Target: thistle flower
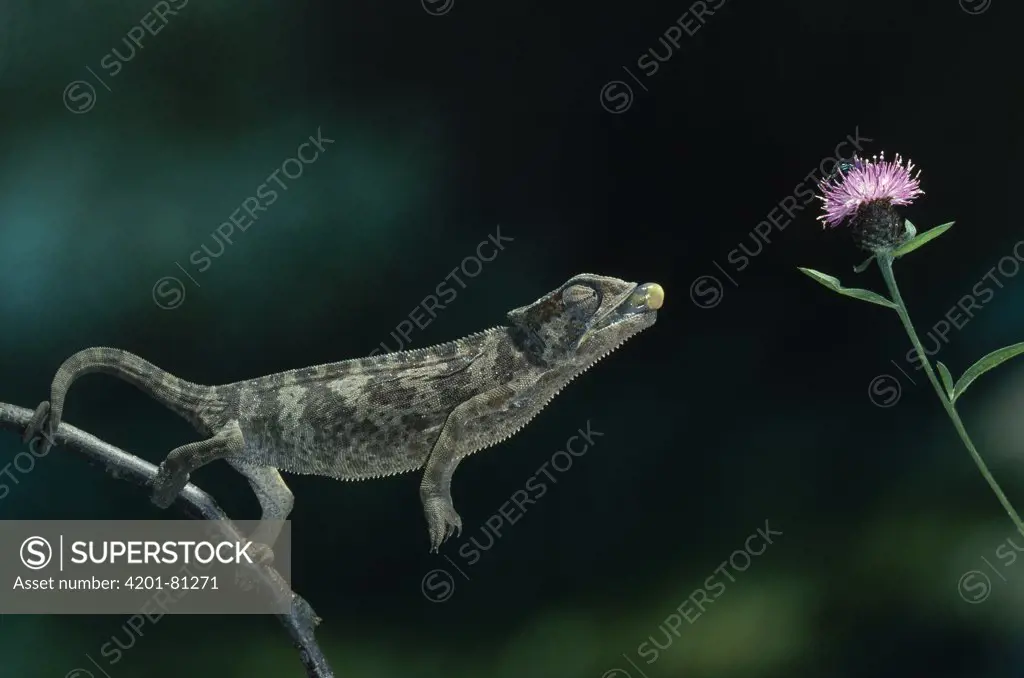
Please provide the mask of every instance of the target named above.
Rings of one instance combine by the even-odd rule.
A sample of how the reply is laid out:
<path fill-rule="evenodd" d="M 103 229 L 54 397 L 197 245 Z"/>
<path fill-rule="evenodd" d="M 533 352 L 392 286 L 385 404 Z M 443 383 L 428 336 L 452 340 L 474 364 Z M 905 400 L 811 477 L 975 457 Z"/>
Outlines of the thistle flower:
<path fill-rule="evenodd" d="M 885 160 L 884 153 L 867 160 L 856 159 L 847 169 L 819 183 L 824 212 L 819 218 L 826 227 L 836 227 L 847 221 L 855 240 L 862 248 L 873 251 L 890 249 L 905 240 L 904 222 L 894 207 L 910 205 L 923 192 L 920 188 L 919 170 L 915 174 L 913 163 L 908 161 L 905 167 L 902 159 L 898 154 L 893 162 Z"/>
<path fill-rule="evenodd" d="M 855 156 L 851 161 L 836 164 L 836 170 L 819 184 L 825 213 L 819 217 L 826 226 L 835 227 L 849 221 L 849 231 L 863 248 L 872 251 L 872 257 L 854 269 L 855 273 L 863 272 L 869 262 L 876 263 L 888 290 L 888 297 L 867 289 L 843 286 L 838 278 L 813 269 L 800 267 L 800 271 L 834 292 L 895 311 L 909 338 L 915 355 L 974 462 L 1020 533 L 1024 536 L 1024 523 L 998 484 L 971 440 L 956 408 L 956 402 L 980 375 L 1016 356 L 1024 354 L 1024 341 L 996 350 L 975 362 L 956 382 L 947 366 L 940 362 L 932 364 L 917 333 L 896 282 L 894 270 L 895 261 L 934 240 L 953 226 L 952 221 L 917 234 L 910 222 L 900 219 L 895 207 L 909 205 L 923 192 L 911 161 L 905 165 L 898 154 L 892 163 L 880 155 L 866 161 Z M 876 399 L 882 392 L 876 388 L 880 379 L 876 378 L 869 386 L 869 397 L 876 406 L 889 407 L 898 401 L 899 389 L 895 389 L 897 398 Z"/>

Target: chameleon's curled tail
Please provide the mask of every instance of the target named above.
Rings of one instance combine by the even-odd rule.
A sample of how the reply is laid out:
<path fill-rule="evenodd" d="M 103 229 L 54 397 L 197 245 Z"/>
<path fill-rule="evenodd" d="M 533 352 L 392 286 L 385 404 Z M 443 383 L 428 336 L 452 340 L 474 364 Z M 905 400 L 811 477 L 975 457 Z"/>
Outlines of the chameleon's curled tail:
<path fill-rule="evenodd" d="M 105 347 L 96 347 L 82 350 L 69 357 L 59 368 L 52 381 L 49 413 L 52 426 L 59 423 L 66 393 L 76 379 L 86 374 L 98 372 L 114 375 L 132 384 L 177 414 L 191 419 L 210 392 L 211 387 L 197 384 L 178 378 L 147 361 L 127 351 Z"/>

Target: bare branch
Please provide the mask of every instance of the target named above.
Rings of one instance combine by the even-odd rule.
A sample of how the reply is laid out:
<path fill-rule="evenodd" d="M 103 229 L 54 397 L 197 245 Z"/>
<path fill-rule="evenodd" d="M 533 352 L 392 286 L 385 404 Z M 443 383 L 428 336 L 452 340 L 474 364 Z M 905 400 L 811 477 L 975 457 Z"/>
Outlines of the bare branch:
<path fill-rule="evenodd" d="M 320 621 L 311 606 L 299 595 L 291 591 L 281 576 L 272 566 L 251 565 L 263 584 L 273 589 L 286 591 L 292 601 L 291 612 L 276 615 L 300 653 L 300 657 L 309 678 L 335 678 L 315 639 L 314 630 Z M 56 432 L 54 444 L 66 445 L 79 451 L 91 460 L 103 464 L 108 472 L 116 478 L 127 480 L 141 486 L 150 486 L 157 473 L 155 466 L 103 441 L 88 433 L 66 423 L 61 423 Z M 178 496 L 178 504 L 196 517 L 218 522 L 225 536 L 233 540 L 243 540 L 242 536 L 212 497 L 190 482 Z M 0 429 L 8 429 L 21 435 L 33 414 L 31 410 L 0 402 Z"/>

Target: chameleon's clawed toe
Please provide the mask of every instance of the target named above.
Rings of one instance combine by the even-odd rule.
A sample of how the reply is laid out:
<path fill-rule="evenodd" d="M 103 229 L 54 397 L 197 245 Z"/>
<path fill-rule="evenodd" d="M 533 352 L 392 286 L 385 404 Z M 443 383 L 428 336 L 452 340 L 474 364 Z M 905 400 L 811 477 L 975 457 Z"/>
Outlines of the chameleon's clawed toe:
<path fill-rule="evenodd" d="M 165 460 L 160 466 L 157 477 L 153 480 L 153 492 L 151 502 L 159 508 L 165 509 L 174 503 L 177 496 L 189 481 L 189 474 L 176 469 Z"/>
<path fill-rule="evenodd" d="M 437 552 L 441 544 L 452 536 L 461 534 L 462 524 L 461 518 L 455 510 L 450 499 L 439 497 L 432 497 L 424 500 L 424 510 L 428 525 L 431 543 L 430 552 Z"/>

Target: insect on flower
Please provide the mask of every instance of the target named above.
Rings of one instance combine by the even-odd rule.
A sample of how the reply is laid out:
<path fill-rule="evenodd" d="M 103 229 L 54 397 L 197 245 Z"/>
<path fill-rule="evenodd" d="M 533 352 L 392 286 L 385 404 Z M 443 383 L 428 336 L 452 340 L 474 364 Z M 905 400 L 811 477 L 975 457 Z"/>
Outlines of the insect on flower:
<path fill-rule="evenodd" d="M 826 177 L 823 179 L 823 183 L 832 182 L 845 175 L 852 170 L 863 166 L 863 162 L 855 154 L 851 160 L 839 161 L 836 164 Z"/>

